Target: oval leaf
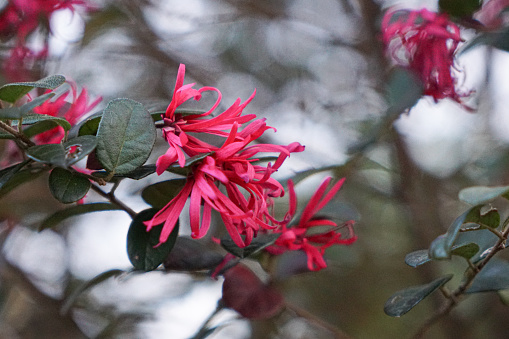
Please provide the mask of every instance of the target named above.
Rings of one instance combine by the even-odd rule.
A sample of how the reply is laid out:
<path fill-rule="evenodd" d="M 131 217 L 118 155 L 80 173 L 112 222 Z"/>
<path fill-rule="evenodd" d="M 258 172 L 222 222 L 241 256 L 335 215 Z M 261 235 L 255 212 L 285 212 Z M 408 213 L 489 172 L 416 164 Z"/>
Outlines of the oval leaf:
<path fill-rule="evenodd" d="M 186 179 L 174 179 L 170 180 L 164 181 L 147 186 L 142 192 L 142 197 L 145 202 L 155 208 L 160 209 L 167 205 L 182 189 L 186 183 Z"/>
<path fill-rule="evenodd" d="M 399 67 L 395 67 L 390 74 L 387 90 L 387 99 L 389 106 L 387 112 L 387 116 L 393 116 L 401 114 L 404 111 L 414 106 L 421 97 L 424 89 L 422 83 L 412 71 Z"/>
<path fill-rule="evenodd" d="M 27 164 L 28 164 L 29 160 L 25 161 L 17 164 L 6 168 L 1 170 L 0 171 L 0 188 L 1 188 L 17 173 Z"/>
<path fill-rule="evenodd" d="M 459 199 L 471 205 L 475 205 L 484 204 L 493 200 L 498 197 L 503 195 L 509 192 L 509 186 L 499 186 L 495 187 L 479 186 L 475 186 L 473 187 L 469 187 L 464 189 L 459 192 Z"/>
<path fill-rule="evenodd" d="M 504 290 L 509 288 L 509 262 L 496 258 L 492 258 L 482 269 L 475 277 L 470 287 L 465 293 L 474 293 L 492 291 Z"/>
<path fill-rule="evenodd" d="M 34 108 L 41 105 L 55 95 L 55 93 L 48 93 L 38 97 L 19 107 L 15 107 L 0 109 L 0 119 L 20 119 L 26 115 Z"/>
<path fill-rule="evenodd" d="M 451 256 L 451 250 L 454 242 L 458 234 L 461 227 L 466 220 L 470 213 L 474 210 L 481 207 L 477 206 L 470 209 L 465 212 L 454 221 L 450 226 L 446 234 L 441 235 L 434 240 L 431 244 L 429 250 L 429 257 L 432 259 L 449 259 Z"/>
<path fill-rule="evenodd" d="M 93 203 L 89 204 L 84 204 L 72 206 L 62 210 L 56 212 L 49 217 L 44 220 L 39 228 L 39 232 L 45 229 L 54 227 L 63 221 L 71 217 L 93 212 L 121 210 L 119 206 L 109 203 Z"/>
<path fill-rule="evenodd" d="M 7 84 L 0 87 L 0 100 L 2 100 L 11 103 L 15 103 L 19 99 L 29 92 L 34 88 L 38 88 L 53 89 L 57 88 L 65 82 L 65 77 L 61 75 L 53 75 L 42 79 L 35 82 L 23 82 Z"/>
<path fill-rule="evenodd" d="M 14 174 L 8 181 L 4 183 L 0 189 L 0 197 L 4 196 L 17 187 L 25 183 L 36 179 L 48 170 L 47 168 L 27 168 L 19 171 Z"/>
<path fill-rule="evenodd" d="M 39 162 L 51 164 L 55 166 L 66 168 L 82 159 L 94 150 L 97 144 L 97 139 L 93 136 L 80 136 L 62 144 L 51 144 L 37 145 L 29 148 L 26 152 L 27 156 L 32 159 Z"/>
<path fill-rule="evenodd" d="M 476 243 L 470 243 L 458 246 L 454 246 L 451 252 L 452 255 L 460 256 L 464 258 L 469 260 L 473 257 L 479 252 L 480 248 Z"/>
<path fill-rule="evenodd" d="M 449 281 L 454 276 L 451 274 L 435 280 L 427 284 L 411 287 L 397 292 L 388 299 L 384 306 L 384 312 L 388 315 L 394 317 L 400 317 L 408 312 L 426 297 Z"/>
<path fill-rule="evenodd" d="M 145 163 L 149 156 L 155 142 L 156 134 L 156 130 L 151 116 L 141 103 L 128 99 L 116 99 L 109 102 L 104 112 L 97 132 L 98 144 L 96 153 L 97 157 L 107 171 L 111 173 L 122 174 L 129 173 Z"/>
<path fill-rule="evenodd" d="M 215 251 L 210 249 L 206 246 L 198 241 L 185 237 L 178 237 L 172 250 L 163 263 L 166 270 L 191 271 L 208 270 L 216 267 L 223 261 L 223 255 Z"/>
<path fill-rule="evenodd" d="M 71 127 L 71 125 L 66 119 L 43 114 L 31 114 L 24 117 L 23 121 L 23 125 L 32 125 L 24 130 L 24 134 L 29 138 L 33 136 L 54 128 L 60 125 L 67 132 Z"/>
<path fill-rule="evenodd" d="M 428 250 L 419 250 L 410 253 L 406 255 L 405 259 L 405 263 L 410 266 L 415 268 L 416 267 L 421 265 L 427 262 L 431 261 L 428 254 Z"/>
<path fill-rule="evenodd" d="M 150 271 L 156 269 L 165 259 L 172 250 L 178 235 L 179 223 L 176 224 L 167 241 L 159 246 L 159 238 L 162 228 L 162 224 L 155 226 L 148 232 L 146 226 L 142 223 L 151 219 L 158 211 L 157 209 L 148 209 L 139 213 L 133 220 L 130 226 L 127 237 L 127 250 L 129 259 L 135 269 L 146 271 Z"/>
<path fill-rule="evenodd" d="M 221 240 L 221 246 L 226 250 L 232 254 L 240 258 L 245 258 L 253 255 L 259 252 L 265 248 L 273 244 L 279 238 L 280 234 L 273 233 L 275 234 L 267 234 L 258 236 L 252 240 L 252 242 L 247 246 L 243 248 L 238 247 L 232 239 L 228 237 Z"/>
<path fill-rule="evenodd" d="M 83 175 L 60 168 L 54 168 L 51 172 L 49 178 L 49 183 L 50 191 L 56 199 L 63 203 L 70 203 L 75 202 L 83 198 L 87 193 L 91 186 L 90 181 Z"/>

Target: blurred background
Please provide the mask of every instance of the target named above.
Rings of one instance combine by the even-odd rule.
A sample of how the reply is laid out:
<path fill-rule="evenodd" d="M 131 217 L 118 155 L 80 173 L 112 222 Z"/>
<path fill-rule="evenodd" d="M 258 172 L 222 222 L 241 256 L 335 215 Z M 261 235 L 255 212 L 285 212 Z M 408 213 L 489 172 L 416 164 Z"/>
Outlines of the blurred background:
<path fill-rule="evenodd" d="M 328 269 L 315 273 L 306 273 L 284 278 L 277 285 L 288 301 L 355 338 L 409 338 L 440 305 L 443 298 L 437 292 L 400 319 L 384 315 L 383 303 L 396 291 L 412 285 L 427 283 L 444 273 L 462 273 L 466 265 L 460 260 L 427 264 L 415 269 L 403 263 L 406 253 L 427 248 L 433 239 L 445 231 L 450 223 L 468 207 L 457 199 L 458 191 L 467 186 L 508 184 L 509 134 L 507 53 L 480 46 L 462 55 L 458 62 L 464 87 L 475 91 L 470 100 L 478 111 L 469 113 L 456 103 L 445 100 L 437 104 L 423 97 L 416 106 L 396 119 L 386 116 L 386 85 L 390 68 L 378 36 L 382 12 L 390 6 L 437 9 L 437 1 L 310 0 L 120 0 L 95 2 L 97 9 L 87 14 L 62 10 L 51 16 L 48 59 L 30 69 L 35 79 L 51 74 L 62 74 L 87 88 L 92 97 L 103 96 L 103 105 L 113 98 L 126 97 L 142 102 L 152 111 L 164 109 L 170 101 L 179 64 L 186 64 L 186 83 L 218 87 L 223 95 L 222 110 L 230 106 L 238 96 L 245 101 L 256 88 L 257 95 L 244 112 L 268 118 L 268 124 L 277 128 L 277 133 L 267 131 L 263 141 L 285 145 L 296 140 L 306 146 L 306 152 L 293 155 L 277 175 L 282 179 L 307 170 L 321 170 L 298 185 L 299 200 L 303 203 L 326 174 L 348 178 L 339 195 L 346 214 L 355 219 L 359 240 L 351 246 L 328 249 Z M 102 212 L 68 220 L 55 229 L 36 233 L 40 222 L 51 213 L 64 207 L 50 196 L 45 176 L 1 197 L 2 241 L 0 264 L 0 338 L 191 338 L 214 310 L 221 295 L 221 283 L 196 274 L 156 272 L 110 278 L 81 294 L 69 312 L 62 314 L 63 301 L 82 283 L 109 269 L 130 269 L 124 242 L 130 220 L 123 212 Z M 472 296 L 430 330 L 426 338 L 507 338 L 507 310 L 495 293 Z M 272 320 L 250 321 L 239 319 L 233 311 L 223 312 L 213 322 L 222 326 L 209 338 L 333 338 L 331 333 L 288 311 Z M 151 176 L 139 182 L 124 182 L 119 186 L 120 197 L 137 212 L 147 207 L 139 196 L 141 187 L 167 178 Z M 215 98 L 206 96 L 192 107 L 207 107 Z M 166 147 L 161 137 L 154 155 L 159 156 Z M 466 29 L 462 33 L 467 39 L 476 32 Z M 500 211 L 507 216 L 507 206 L 500 202 Z M 101 200 L 90 192 L 86 201 Z M 2 44 L 3 57 L 12 46 Z M 183 226 L 180 233 L 189 235 L 189 230 Z M 376 126 L 390 126 L 380 132 Z"/>

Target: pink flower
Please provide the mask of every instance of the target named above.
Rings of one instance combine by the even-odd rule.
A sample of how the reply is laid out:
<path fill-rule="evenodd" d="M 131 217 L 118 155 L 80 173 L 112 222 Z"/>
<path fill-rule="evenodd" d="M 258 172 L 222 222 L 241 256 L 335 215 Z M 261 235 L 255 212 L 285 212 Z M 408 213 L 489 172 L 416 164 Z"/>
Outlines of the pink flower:
<path fill-rule="evenodd" d="M 339 180 L 326 194 L 326 190 L 332 178 L 328 177 L 322 183 L 312 197 L 303 211 L 297 224 L 291 226 L 290 222 L 295 216 L 297 208 L 297 201 L 293 183 L 290 179 L 288 182 L 288 187 L 290 198 L 290 206 L 283 222 L 278 227 L 270 232 L 275 233 L 282 233 L 273 245 L 266 248 L 269 253 L 278 255 L 290 250 L 300 250 L 305 252 L 308 259 L 307 265 L 310 271 L 317 271 L 327 266 L 323 256 L 326 249 L 334 245 L 348 245 L 354 243 L 358 237 L 354 235 L 353 228 L 354 221 L 350 220 L 340 227 L 334 222 L 326 218 L 315 216 L 334 197 L 346 179 Z M 344 238 L 338 230 L 346 226 L 348 233 L 348 237 Z M 321 228 L 325 227 L 328 229 L 323 232 L 317 232 L 317 230 L 310 230 L 316 227 Z"/>
<path fill-rule="evenodd" d="M 462 104 L 461 99 L 471 93 L 460 93 L 456 88 L 458 81 L 454 73 L 455 69 L 455 62 L 454 57 L 458 44 L 462 41 L 459 27 L 449 20 L 447 14 L 439 14 L 423 9 L 418 11 L 394 10 L 385 13 L 382 23 L 382 39 L 388 53 L 397 64 L 407 67 L 416 73 L 422 81 L 424 86 L 424 94 L 432 96 L 436 101 L 447 97 Z"/>
<path fill-rule="evenodd" d="M 248 146 L 250 142 L 255 140 L 268 129 L 263 118 L 252 122 L 241 131 L 237 130 L 239 125 L 235 122 L 227 138 L 221 147 L 216 148 L 214 153 L 206 157 L 198 164 L 193 167 L 181 192 L 156 214 L 153 219 L 145 223 L 149 231 L 153 225 L 164 224 L 160 237 L 160 243 L 164 243 L 173 229 L 181 213 L 188 198 L 190 197 L 190 224 L 193 238 L 202 238 L 207 232 L 210 225 L 212 208 L 221 214 L 220 215 L 233 241 L 240 247 L 247 246 L 260 229 L 274 228 L 264 220 L 273 220 L 268 209 L 267 197 L 278 197 L 284 194 L 283 186 L 271 176 L 291 153 L 304 151 L 304 147 L 298 143 L 293 143 L 287 146 L 267 144 L 256 144 Z M 273 165 L 269 164 L 265 166 L 254 164 L 258 159 L 257 155 L 261 152 L 275 152 L 280 153 Z M 219 189 L 218 184 L 223 185 L 226 193 Z"/>
<path fill-rule="evenodd" d="M 43 60 L 47 57 L 47 50 L 46 48 L 39 52 L 35 52 L 23 44 L 19 44 L 10 50 L 9 57 L 4 60 L 2 67 L 3 74 L 9 82 L 16 82 L 29 81 L 33 79 L 29 71 L 33 69 L 35 64 Z"/>
<path fill-rule="evenodd" d="M 0 36 L 9 37 L 15 34 L 19 43 L 24 43 L 27 36 L 35 30 L 43 20 L 47 27 L 51 16 L 55 11 L 63 9 L 69 9 L 74 12 L 76 6 L 82 6 L 86 11 L 93 8 L 87 4 L 87 1 L 81 0 L 10 0 L 0 14 Z"/>
<path fill-rule="evenodd" d="M 51 101 L 47 101 L 32 110 L 38 114 L 44 114 L 52 116 L 65 118 L 71 125 L 75 125 L 81 118 L 97 106 L 102 99 L 101 97 L 98 98 L 91 103 L 90 104 L 87 89 L 83 88 L 78 96 L 76 84 L 73 82 L 69 82 L 71 89 L 58 97 L 57 99 Z M 65 134 L 62 127 L 59 126 L 37 135 L 34 139 L 40 144 L 60 143 Z M 70 103 L 66 101 L 69 94 L 72 96 L 72 102 Z"/>
<path fill-rule="evenodd" d="M 179 68 L 175 88 L 172 99 L 163 117 L 164 125 L 163 130 L 163 136 L 170 146 L 167 153 L 158 158 L 156 163 L 157 167 L 157 173 L 161 174 L 172 164 L 176 161 L 183 167 L 186 159 L 185 154 L 192 156 L 202 153 L 208 153 L 218 148 L 187 133 L 202 133 L 227 137 L 234 123 L 243 124 L 257 117 L 254 114 L 241 116 L 244 107 L 254 98 L 255 92 L 243 103 L 239 99 L 223 113 L 213 118 L 208 117 L 219 105 L 221 98 L 221 94 L 218 89 L 211 87 L 203 87 L 200 89 L 193 89 L 194 84 L 183 85 L 185 73 L 185 65 L 181 64 Z M 177 108 L 189 99 L 200 100 L 202 93 L 207 91 L 214 91 L 218 93 L 218 97 L 211 109 L 204 113 L 187 115 L 176 113 Z"/>

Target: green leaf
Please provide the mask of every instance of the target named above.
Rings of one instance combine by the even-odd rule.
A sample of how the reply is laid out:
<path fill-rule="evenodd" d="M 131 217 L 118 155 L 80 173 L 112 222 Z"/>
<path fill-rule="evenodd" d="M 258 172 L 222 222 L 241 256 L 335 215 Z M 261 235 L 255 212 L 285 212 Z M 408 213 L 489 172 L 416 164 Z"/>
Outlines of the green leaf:
<path fill-rule="evenodd" d="M 48 93 L 38 97 L 19 107 L 15 107 L 0 109 L 0 119 L 19 119 L 23 117 L 29 113 L 34 108 L 41 105 L 55 95 L 55 93 Z"/>
<path fill-rule="evenodd" d="M 468 18 L 472 17 L 473 13 L 481 8 L 482 0 L 439 0 L 439 7 L 440 11 L 448 14 L 451 16 L 459 18 Z"/>
<path fill-rule="evenodd" d="M 29 138 L 33 136 L 54 128 L 60 125 L 66 131 L 70 130 L 71 125 L 66 119 L 43 114 L 30 114 L 23 117 L 23 125 L 32 125 L 24 130 L 24 134 Z"/>
<path fill-rule="evenodd" d="M 39 232 L 45 229 L 54 227 L 63 221 L 69 218 L 80 215 L 93 212 L 105 211 L 109 211 L 122 210 L 119 206 L 109 203 L 93 203 L 89 204 L 84 204 L 71 206 L 65 209 L 58 211 L 50 216 L 44 220 L 39 228 Z"/>
<path fill-rule="evenodd" d="M 163 263 L 166 270 L 189 271 L 209 270 L 218 266 L 223 260 L 223 255 L 215 251 L 210 249 L 202 243 L 196 240 L 186 237 L 178 237 L 173 249 L 165 259 Z"/>
<path fill-rule="evenodd" d="M 86 177 L 79 173 L 73 172 L 60 168 L 53 168 L 49 177 L 49 185 L 52 195 L 58 200 L 63 203 L 70 203 L 75 202 L 83 198 L 87 193 L 91 187 L 91 183 Z"/>
<path fill-rule="evenodd" d="M 199 162 L 208 156 L 214 153 L 215 152 L 209 152 L 207 153 L 199 154 L 195 156 L 187 158 L 183 168 L 177 163 L 176 163 L 170 166 L 166 169 L 166 171 L 177 174 L 185 176 L 187 176 L 193 165 Z"/>
<path fill-rule="evenodd" d="M 385 304 L 384 311 L 387 315 L 394 317 L 400 317 L 408 312 L 426 297 L 448 282 L 453 276 L 452 274 L 437 279 L 427 284 L 411 287 L 397 292 L 390 297 Z"/>
<path fill-rule="evenodd" d="M 465 223 L 476 223 L 482 227 L 497 228 L 500 224 L 500 215 L 496 209 L 490 206 L 478 205 L 471 209 L 464 222 Z"/>
<path fill-rule="evenodd" d="M 139 167 L 133 171 L 130 172 L 125 174 L 114 175 L 113 179 L 114 178 L 118 178 L 120 179 L 125 178 L 129 178 L 135 180 L 139 180 L 144 178 L 156 172 L 156 166 L 154 165 L 146 165 Z M 107 172 L 103 171 L 97 171 L 92 173 L 93 176 L 104 178 L 108 176 Z"/>
<path fill-rule="evenodd" d="M 159 210 L 151 208 L 140 212 L 133 220 L 130 226 L 127 237 L 127 250 L 130 261 L 136 270 L 150 271 L 156 269 L 164 260 L 172 250 L 178 235 L 179 223 L 176 224 L 167 241 L 159 245 L 159 238 L 163 224 L 155 226 L 147 233 L 147 227 L 142 223 L 151 219 Z"/>
<path fill-rule="evenodd" d="M 451 253 L 453 255 L 460 256 L 466 259 L 470 259 L 476 255 L 479 251 L 480 247 L 475 243 L 469 243 L 462 245 L 453 247 Z"/>
<path fill-rule="evenodd" d="M 27 164 L 28 164 L 29 160 L 25 161 L 17 164 L 6 168 L 1 170 L 0 171 L 0 189 L 17 173 Z"/>
<path fill-rule="evenodd" d="M 232 254 L 240 258 L 245 258 L 253 255 L 259 252 L 265 248 L 273 244 L 279 238 L 280 234 L 274 234 L 270 234 L 260 235 L 253 239 L 251 243 L 247 246 L 243 248 L 238 247 L 235 243 L 231 238 L 225 238 L 221 240 L 221 246 L 226 250 Z"/>
<path fill-rule="evenodd" d="M 498 186 L 494 187 L 480 186 L 475 186 L 473 187 L 469 187 L 464 189 L 459 192 L 459 199 L 471 205 L 476 205 L 488 203 L 496 198 L 501 196 L 509 192 L 509 186 Z"/>
<path fill-rule="evenodd" d="M 66 168 L 84 158 L 95 149 L 97 142 L 96 136 L 81 136 L 70 140 L 62 144 L 47 144 L 32 146 L 26 152 L 27 156 L 35 161 L 49 164 L 60 167 Z M 77 146 L 76 150 L 72 152 L 74 146 Z"/>
<path fill-rule="evenodd" d="M 416 267 L 428 262 L 431 261 L 428 254 L 428 250 L 419 250 L 410 253 L 406 255 L 405 259 L 405 263 L 410 266 L 415 268 Z"/>
<path fill-rule="evenodd" d="M 453 222 L 446 233 L 436 238 L 431 244 L 429 250 L 429 257 L 432 259 L 449 259 L 451 256 L 451 249 L 461 227 L 469 214 L 474 209 L 481 207 L 477 206 L 466 211 Z"/>
<path fill-rule="evenodd" d="M 141 103 L 128 99 L 116 99 L 109 102 L 105 110 L 99 126 L 97 133 L 98 142 L 96 154 L 98 159 L 107 171 L 111 173 L 123 174 L 128 173 L 134 170 L 145 163 L 149 156 L 156 139 L 156 130 L 151 116 Z"/>
<path fill-rule="evenodd" d="M 475 277 L 471 285 L 465 293 L 474 293 L 492 291 L 504 290 L 509 288 L 509 262 L 496 258 L 492 258 L 482 269 Z"/>
<path fill-rule="evenodd" d="M 100 111 L 91 115 L 77 124 L 73 126 L 69 132 L 69 137 L 72 138 L 79 136 L 86 135 L 96 135 L 99 127 L 99 125 L 103 115 L 103 111 Z"/>
<path fill-rule="evenodd" d="M 141 195 L 144 201 L 148 204 L 155 208 L 160 209 L 167 205 L 183 188 L 187 180 L 185 179 L 173 179 L 170 180 L 159 182 L 148 186 L 143 190 Z"/>
<path fill-rule="evenodd" d="M 29 92 L 34 88 L 38 88 L 53 89 L 57 88 L 65 82 L 65 77 L 61 75 L 53 75 L 42 79 L 35 82 L 23 82 L 8 84 L 0 87 L 0 100 L 2 100 L 11 103 L 15 103 L 19 99 Z"/>
<path fill-rule="evenodd" d="M 71 293 L 66 299 L 61 308 L 61 314 L 66 315 L 71 308 L 73 306 L 80 295 L 89 289 L 109 279 L 109 278 L 118 276 L 124 273 L 125 271 L 118 269 L 113 269 L 104 272 L 96 276 L 90 280 L 82 284 Z"/>
<path fill-rule="evenodd" d="M 395 67 L 392 71 L 389 77 L 387 92 L 387 101 L 389 105 L 386 115 L 389 116 L 396 116 L 408 109 L 414 106 L 423 94 L 424 87 L 422 83 L 412 71 L 399 67 Z"/>
<path fill-rule="evenodd" d="M 30 181 L 37 179 L 41 175 L 49 169 L 46 168 L 27 168 L 19 171 L 12 176 L 0 189 L 0 197 L 4 196 L 14 189 L 23 184 Z"/>

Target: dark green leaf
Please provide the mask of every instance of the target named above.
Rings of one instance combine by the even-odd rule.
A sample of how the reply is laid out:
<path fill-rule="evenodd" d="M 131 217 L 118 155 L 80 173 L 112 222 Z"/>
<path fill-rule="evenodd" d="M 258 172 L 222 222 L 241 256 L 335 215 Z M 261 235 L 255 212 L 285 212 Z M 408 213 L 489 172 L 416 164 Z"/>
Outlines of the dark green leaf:
<path fill-rule="evenodd" d="M 55 93 L 48 93 L 38 97 L 19 107 L 15 107 L 0 109 L 0 119 L 19 119 L 23 117 L 29 113 L 32 109 L 42 104 L 49 99 L 55 95 Z"/>
<path fill-rule="evenodd" d="M 49 169 L 45 168 L 27 168 L 19 171 L 12 176 L 0 189 L 0 197 L 2 197 L 17 187 L 27 182 L 37 179 L 41 175 Z"/>
<path fill-rule="evenodd" d="M 441 235 L 434 240 L 431 244 L 429 250 L 429 257 L 432 259 L 449 259 L 451 256 L 451 249 L 461 227 L 469 214 L 474 209 L 479 208 L 479 206 L 471 208 L 465 212 L 454 221 L 450 226 L 446 234 Z"/>
<path fill-rule="evenodd" d="M 496 228 L 500 225 L 500 215 L 496 209 L 489 206 L 477 205 L 471 209 L 464 222 L 465 223 L 475 223 L 483 227 Z"/>
<path fill-rule="evenodd" d="M 492 258 L 482 269 L 476 276 L 473 281 L 470 287 L 465 293 L 472 293 L 492 291 L 496 291 L 505 289 L 509 289 L 509 262 L 496 258 Z"/>
<path fill-rule="evenodd" d="M 54 128 L 58 126 L 62 126 L 66 132 L 71 128 L 71 125 L 66 119 L 43 114 L 28 114 L 23 119 L 23 125 L 32 125 L 24 130 L 24 134 L 29 138 L 33 136 Z"/>
<path fill-rule="evenodd" d="M 387 116 L 396 116 L 408 109 L 414 106 L 423 94 L 423 87 L 422 83 L 412 71 L 399 67 L 395 67 L 390 74 L 388 82 L 387 95 L 387 101 L 389 105 L 387 112 Z"/>
<path fill-rule="evenodd" d="M 58 200 L 63 203 L 70 203 L 75 202 L 83 198 L 87 193 L 91 186 L 90 181 L 86 177 L 79 173 L 73 172 L 60 168 L 53 168 L 49 177 L 49 185 L 52 195 Z"/>
<path fill-rule="evenodd" d="M 1 130 L 0 131 L 0 139 L 13 139 L 17 138 L 15 137 L 11 134 L 7 132 L 5 132 Z"/>
<path fill-rule="evenodd" d="M 103 111 L 95 113 L 71 128 L 69 132 L 69 137 L 75 137 L 85 135 L 96 135 L 98 130 L 101 119 L 103 115 Z"/>
<path fill-rule="evenodd" d="M 58 211 L 47 218 L 43 221 L 39 229 L 40 232 L 45 229 L 54 227 L 63 221 L 71 217 L 93 212 L 105 211 L 109 211 L 122 210 L 119 206 L 109 203 L 93 203 L 89 204 L 83 204 L 79 205 L 71 206 L 65 209 Z"/>
<path fill-rule="evenodd" d="M 439 0 L 439 7 L 440 11 L 448 14 L 451 16 L 459 18 L 467 18 L 472 17 L 473 13 L 480 9 L 482 1 L 480 0 Z"/>
<path fill-rule="evenodd" d="M 82 284 L 71 293 L 66 299 L 61 308 L 61 314 L 65 315 L 75 303 L 78 297 L 87 290 L 109 279 L 109 278 L 118 276 L 124 273 L 124 271 L 119 269 L 113 269 L 104 272 L 96 276 L 90 280 Z"/>
<path fill-rule="evenodd" d="M 186 183 L 186 179 L 174 179 L 170 180 L 164 181 L 147 186 L 142 192 L 142 197 L 145 202 L 155 208 L 160 209 L 167 205 L 182 189 Z"/>
<path fill-rule="evenodd" d="M 97 139 L 93 136 L 81 136 L 70 140 L 62 144 L 49 144 L 37 145 L 29 148 L 26 153 L 28 157 L 38 162 L 47 163 L 56 166 L 66 168 L 84 158 L 93 151 L 97 144 Z M 74 146 L 78 146 L 73 153 Z"/>
<path fill-rule="evenodd" d="M 460 256 L 466 259 L 470 259 L 476 255 L 479 251 L 480 247 L 475 243 L 469 243 L 462 245 L 453 247 L 451 253 L 453 255 Z"/>
<path fill-rule="evenodd" d="M 428 262 L 431 261 L 428 254 L 428 250 L 419 250 L 410 253 L 406 255 L 405 259 L 405 263 L 410 266 L 415 268 L 416 267 Z"/>
<path fill-rule="evenodd" d="M 169 237 L 165 243 L 159 244 L 159 239 L 163 224 L 155 226 L 147 233 L 147 227 L 142 223 L 151 219 L 159 210 L 151 208 L 140 212 L 133 220 L 130 226 L 127 237 L 127 250 L 130 261 L 136 270 L 150 271 L 156 269 L 165 259 L 172 250 L 178 235 L 179 223 L 176 224 Z"/>
<path fill-rule="evenodd" d="M 103 114 L 97 133 L 98 143 L 96 153 L 97 157 L 107 171 L 111 173 L 123 174 L 128 173 L 143 165 L 148 158 L 155 142 L 156 134 L 156 130 L 151 116 L 141 103 L 128 99 L 116 99 L 109 102 Z"/>
<path fill-rule="evenodd" d="M 479 251 L 470 259 L 473 263 L 477 262 L 486 256 L 488 252 L 486 251 L 489 249 L 498 241 L 498 237 L 490 231 L 486 229 L 479 229 L 479 230 L 467 232 L 461 232 L 458 236 L 455 242 L 455 246 L 461 247 L 462 246 L 471 243 L 476 243 L 479 247 Z"/>
<path fill-rule="evenodd" d="M 479 186 L 475 186 L 473 187 L 469 187 L 464 189 L 459 192 L 459 199 L 471 205 L 476 205 L 488 203 L 498 197 L 503 195 L 509 191 L 509 186 L 499 186 L 495 187 Z"/>
<path fill-rule="evenodd" d="M 189 115 L 193 115 L 202 114 L 206 112 L 201 110 L 186 109 L 178 108 L 175 110 L 175 114 L 179 114 L 183 116 Z M 165 111 L 158 111 L 150 113 L 154 122 L 155 122 L 163 120 L 162 116 L 167 112 Z"/>
<path fill-rule="evenodd" d="M 231 238 L 225 238 L 221 240 L 221 246 L 229 252 L 234 255 L 240 258 L 245 258 L 253 255 L 259 252 L 265 248 L 273 244 L 279 238 L 280 234 L 274 234 L 270 234 L 260 235 L 252 240 L 252 242 L 247 246 L 243 248 L 238 247 Z"/>
<path fill-rule="evenodd" d="M 408 312 L 426 297 L 449 281 L 453 276 L 452 274 L 437 279 L 428 284 L 411 287 L 397 292 L 390 297 L 385 304 L 384 311 L 387 315 L 394 317 L 400 317 Z"/>
<path fill-rule="evenodd" d="M 207 152 L 209 153 L 205 153 L 197 155 L 187 159 L 184 165 L 184 167 L 181 167 L 176 163 L 168 167 L 166 171 L 177 174 L 185 176 L 187 176 L 189 172 L 191 167 L 195 164 L 199 162 L 208 156 L 214 153 L 215 152 Z"/>
<path fill-rule="evenodd" d="M 0 87 L 0 100 L 2 100 L 11 103 L 15 103 L 19 99 L 29 92 L 34 88 L 38 88 L 53 89 L 57 88 L 65 82 L 65 77 L 61 75 L 53 75 L 40 80 L 33 82 L 23 82 L 8 84 Z"/>
<path fill-rule="evenodd" d="M 29 160 L 25 161 L 17 164 L 6 168 L 1 170 L 0 173 L 0 189 L 17 173 L 27 164 L 28 164 Z"/>
<path fill-rule="evenodd" d="M 212 269 L 218 266 L 223 260 L 223 255 L 222 255 L 216 251 L 210 249 L 206 246 L 198 241 L 185 237 L 178 237 L 174 247 L 163 263 L 166 270 L 189 271 L 195 271 Z"/>
<path fill-rule="evenodd" d="M 133 171 L 125 174 L 120 175 L 114 175 L 114 178 L 129 178 L 135 180 L 139 180 L 144 178 L 156 172 L 156 166 L 154 165 L 146 165 L 139 167 Z M 104 178 L 108 176 L 107 172 L 103 171 L 98 171 L 100 172 L 94 172 L 93 175 L 95 176 Z"/>

